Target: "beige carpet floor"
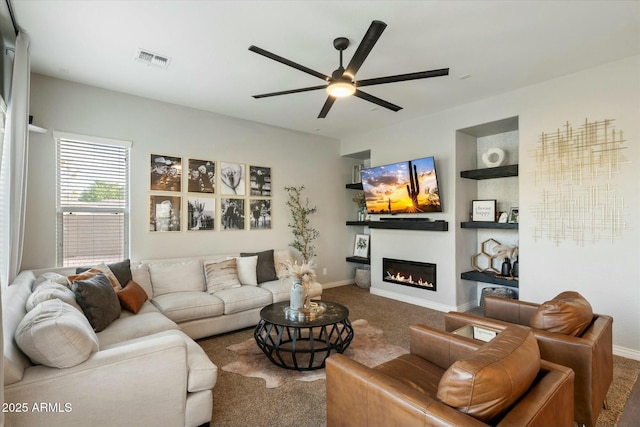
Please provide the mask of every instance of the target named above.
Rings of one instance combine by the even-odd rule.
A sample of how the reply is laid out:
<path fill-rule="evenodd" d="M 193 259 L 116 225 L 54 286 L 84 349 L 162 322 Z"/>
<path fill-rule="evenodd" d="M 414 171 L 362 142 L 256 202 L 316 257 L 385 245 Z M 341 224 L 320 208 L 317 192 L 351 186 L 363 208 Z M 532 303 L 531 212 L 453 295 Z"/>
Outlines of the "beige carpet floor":
<path fill-rule="evenodd" d="M 284 380 L 276 387 L 268 388 L 265 379 L 248 377 L 221 369 L 238 361 L 245 356 L 227 348 L 229 347 L 251 354 L 250 340 L 253 336 L 253 327 L 198 341 L 218 368 L 218 380 L 214 390 L 212 426 L 322 426 L 326 425 L 325 406 L 325 381 L 321 379 L 310 381 Z M 352 285 L 324 290 L 323 299 L 334 301 L 344 305 L 350 309 L 349 319 L 366 319 L 368 326 L 381 331 L 381 340 L 386 345 L 409 349 L 408 326 L 415 323 L 425 324 L 435 328 L 444 329 L 444 313 L 373 295 L 367 291 Z M 614 356 L 614 381 L 608 393 L 609 409 L 603 410 L 598 420 L 597 427 L 614 427 L 640 371 L 640 362 Z"/>

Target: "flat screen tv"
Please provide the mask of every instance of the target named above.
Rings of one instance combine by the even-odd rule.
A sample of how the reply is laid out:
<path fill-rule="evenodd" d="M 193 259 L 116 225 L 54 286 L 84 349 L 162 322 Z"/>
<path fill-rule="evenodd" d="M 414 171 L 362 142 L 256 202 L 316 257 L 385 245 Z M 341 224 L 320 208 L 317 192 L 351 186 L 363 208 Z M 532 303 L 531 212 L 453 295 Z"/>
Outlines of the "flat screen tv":
<path fill-rule="evenodd" d="M 420 159 L 367 168 L 361 171 L 361 176 L 368 214 L 386 214 L 442 212 L 437 176 L 433 156 Z"/>

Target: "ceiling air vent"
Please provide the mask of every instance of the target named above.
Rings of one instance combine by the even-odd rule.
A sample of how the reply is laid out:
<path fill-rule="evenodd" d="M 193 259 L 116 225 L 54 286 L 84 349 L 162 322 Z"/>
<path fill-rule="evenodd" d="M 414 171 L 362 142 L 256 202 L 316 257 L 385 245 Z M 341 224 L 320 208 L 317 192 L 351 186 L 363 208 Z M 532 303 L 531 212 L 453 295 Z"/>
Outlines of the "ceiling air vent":
<path fill-rule="evenodd" d="M 170 62 L 170 58 L 142 49 L 138 49 L 135 59 L 140 62 L 144 63 L 147 65 L 154 66 L 159 68 L 166 69 Z"/>

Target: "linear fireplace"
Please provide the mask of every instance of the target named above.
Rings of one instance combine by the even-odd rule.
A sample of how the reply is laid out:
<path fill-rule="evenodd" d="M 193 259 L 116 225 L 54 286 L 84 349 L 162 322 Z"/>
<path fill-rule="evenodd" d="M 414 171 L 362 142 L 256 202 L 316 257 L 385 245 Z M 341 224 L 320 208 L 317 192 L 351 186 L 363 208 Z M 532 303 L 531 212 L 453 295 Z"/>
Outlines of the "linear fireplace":
<path fill-rule="evenodd" d="M 383 281 L 393 283 L 434 291 L 436 291 L 436 264 L 393 259 L 383 258 Z"/>

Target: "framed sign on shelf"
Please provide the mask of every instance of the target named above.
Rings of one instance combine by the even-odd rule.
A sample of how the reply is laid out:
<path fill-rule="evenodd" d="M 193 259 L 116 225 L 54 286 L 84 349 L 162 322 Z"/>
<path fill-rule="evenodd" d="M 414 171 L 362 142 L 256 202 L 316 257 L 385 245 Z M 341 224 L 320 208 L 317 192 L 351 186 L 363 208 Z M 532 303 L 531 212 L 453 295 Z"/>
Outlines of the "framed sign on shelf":
<path fill-rule="evenodd" d="M 495 222 L 496 218 L 496 199 L 490 200 L 472 200 L 472 221 L 476 222 Z"/>

